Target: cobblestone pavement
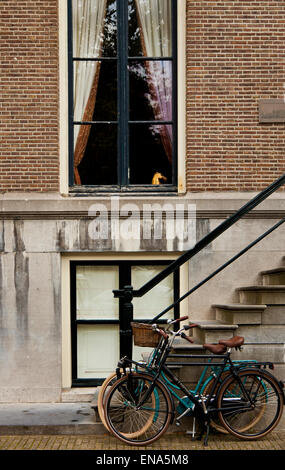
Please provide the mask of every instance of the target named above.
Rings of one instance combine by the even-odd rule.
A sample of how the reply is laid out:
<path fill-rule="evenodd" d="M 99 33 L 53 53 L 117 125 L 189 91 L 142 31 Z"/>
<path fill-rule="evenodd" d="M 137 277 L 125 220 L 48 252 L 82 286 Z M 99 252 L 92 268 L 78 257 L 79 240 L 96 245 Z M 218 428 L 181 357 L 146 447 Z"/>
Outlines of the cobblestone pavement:
<path fill-rule="evenodd" d="M 139 450 L 131 446 L 127 446 L 108 434 L 101 435 L 24 435 L 0 436 L 0 450 L 78 450 L 97 451 L 119 450 L 122 452 L 125 450 Z M 158 450 L 163 451 L 167 450 L 210 451 L 216 450 L 251 451 L 249 450 L 276 451 L 285 451 L 285 432 L 273 432 L 263 439 L 252 442 L 240 440 L 228 435 L 210 434 L 209 443 L 207 447 L 203 446 L 203 441 L 192 440 L 190 436 L 183 433 L 168 434 L 149 446 L 138 449 L 141 450 Z"/>

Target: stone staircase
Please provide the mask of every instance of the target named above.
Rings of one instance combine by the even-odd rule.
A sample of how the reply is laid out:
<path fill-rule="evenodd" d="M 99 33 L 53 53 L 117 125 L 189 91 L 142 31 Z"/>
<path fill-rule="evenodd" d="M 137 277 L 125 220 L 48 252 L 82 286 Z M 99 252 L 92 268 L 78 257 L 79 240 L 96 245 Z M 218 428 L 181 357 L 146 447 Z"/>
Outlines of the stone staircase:
<path fill-rule="evenodd" d="M 244 336 L 245 342 L 242 353 L 238 352 L 233 352 L 233 359 L 252 359 L 264 361 L 271 361 L 275 363 L 275 375 L 281 380 L 285 381 L 285 266 L 260 272 L 260 285 L 241 287 L 235 289 L 238 295 L 239 303 L 227 304 L 214 304 L 215 320 L 200 321 L 191 316 L 191 322 L 198 324 L 198 327 L 192 330 L 193 338 L 196 345 L 207 343 L 215 343 L 222 339 L 226 339 L 236 335 Z M 282 261 L 285 263 L 285 256 Z M 182 344 L 179 349 L 183 348 Z"/>

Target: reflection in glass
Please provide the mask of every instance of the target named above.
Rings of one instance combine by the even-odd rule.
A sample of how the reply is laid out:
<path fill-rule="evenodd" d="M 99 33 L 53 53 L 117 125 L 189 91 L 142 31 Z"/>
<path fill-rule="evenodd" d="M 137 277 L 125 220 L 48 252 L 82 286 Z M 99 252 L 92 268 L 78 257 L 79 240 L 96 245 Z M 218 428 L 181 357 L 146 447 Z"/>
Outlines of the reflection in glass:
<path fill-rule="evenodd" d="M 117 53 L 117 9 L 116 0 L 72 0 L 72 17 L 73 39 L 73 57 L 82 58 L 97 58 L 103 56 L 115 57 Z"/>
<path fill-rule="evenodd" d="M 131 57 L 135 57 L 142 56 L 143 54 L 142 44 L 141 29 L 139 25 L 137 9 L 134 0 L 129 0 L 128 15 L 128 24 L 129 42 L 129 46 L 128 55 Z"/>
<path fill-rule="evenodd" d="M 144 55 L 146 57 L 168 57 L 172 56 L 172 0 L 133 0 L 129 2 L 129 24 L 131 24 L 129 38 L 129 42 L 130 56 Z M 141 47 L 137 46 L 140 41 Z"/>
<path fill-rule="evenodd" d="M 75 167 L 80 175 L 81 185 L 117 185 L 117 124 L 94 124 L 92 125 L 80 125 L 80 131 L 88 133 L 88 142 L 83 155 L 79 163 L 75 162 Z"/>
<path fill-rule="evenodd" d="M 117 57 L 117 4 L 116 0 L 108 0 L 106 7 L 106 13 L 104 21 L 103 40 L 103 47 L 102 56 L 107 57 Z"/>
<path fill-rule="evenodd" d="M 173 0 L 122 0 L 122 5 L 128 6 L 129 23 L 118 22 L 117 0 L 72 0 L 74 88 L 73 92 L 74 122 L 111 121 L 119 124 L 74 125 L 74 181 L 76 185 L 116 185 L 122 183 L 120 179 L 124 173 L 124 184 L 173 184 L 172 176 L 173 144 L 173 122 L 172 35 L 172 12 Z M 129 36 L 129 50 L 120 51 L 124 60 L 128 60 L 129 73 L 127 80 L 124 69 L 118 68 L 117 33 Z M 124 130 L 124 135 L 118 135 L 118 129 L 126 129 L 121 123 L 131 121 L 161 121 L 169 123 L 159 125 L 129 124 L 129 136 Z M 119 109 L 117 103 L 122 104 L 122 100 L 118 100 L 118 82 L 124 91 L 129 90 L 129 110 Z M 118 155 L 123 159 L 119 163 L 124 172 L 118 174 Z M 129 168 L 130 179 L 126 178 L 126 172 Z M 145 56 L 156 60 L 144 60 Z M 130 57 L 141 58 L 136 60 Z"/>
<path fill-rule="evenodd" d="M 106 22 L 106 12 L 110 10 L 110 1 L 104 0 L 72 0 L 72 7 L 73 56 L 79 58 L 97 58 L 102 55 L 103 41 Z M 74 70 L 74 89 L 73 91 L 74 121 L 91 121 L 94 112 L 100 71 L 100 62 L 95 60 L 85 61 L 75 61 L 73 62 Z M 81 179 L 78 168 L 82 160 L 87 146 L 89 134 L 89 128 L 74 126 L 74 176 L 75 184 L 84 184 Z"/>
<path fill-rule="evenodd" d="M 130 134 L 130 184 L 151 184 L 155 185 L 168 184 L 172 184 L 172 145 L 170 137 L 172 133 L 172 125 L 136 124 L 129 124 Z"/>
<path fill-rule="evenodd" d="M 130 92 L 130 120 L 149 120 L 172 121 L 172 65 L 171 61 L 135 61 L 129 60 Z"/>

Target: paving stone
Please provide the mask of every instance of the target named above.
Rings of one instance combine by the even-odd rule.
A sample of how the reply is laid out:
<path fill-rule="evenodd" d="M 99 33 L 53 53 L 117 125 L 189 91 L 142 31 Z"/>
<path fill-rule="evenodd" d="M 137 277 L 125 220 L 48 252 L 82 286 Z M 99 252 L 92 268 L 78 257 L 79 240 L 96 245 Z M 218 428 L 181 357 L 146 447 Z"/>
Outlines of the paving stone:
<path fill-rule="evenodd" d="M 222 435 L 218 433 L 210 433 L 209 442 L 207 447 L 204 446 L 203 441 L 192 440 L 190 436 L 183 433 L 168 433 L 150 446 L 140 447 L 140 450 L 239 450 L 285 450 L 285 431 L 274 431 L 261 440 L 253 441 L 243 441 L 235 438 L 229 435 Z M 80 437 L 74 435 L 62 436 L 64 435 L 42 436 L 0 436 L 0 450 L 107 450 L 134 450 L 134 447 L 125 445 L 110 435 L 106 434 L 97 436 L 91 435 Z"/>

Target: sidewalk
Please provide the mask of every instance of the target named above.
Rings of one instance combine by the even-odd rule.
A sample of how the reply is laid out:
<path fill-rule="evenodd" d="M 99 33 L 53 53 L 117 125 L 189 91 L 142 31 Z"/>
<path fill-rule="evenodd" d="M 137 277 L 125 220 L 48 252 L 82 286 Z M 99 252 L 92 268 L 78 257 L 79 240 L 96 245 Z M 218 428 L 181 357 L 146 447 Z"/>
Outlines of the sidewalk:
<path fill-rule="evenodd" d="M 108 433 L 102 424 L 96 421 L 94 411 L 89 403 L 58 403 L 54 404 L 0 404 L 0 450 L 109 450 L 138 450 L 132 446 L 127 446 Z M 191 451 L 224 450 L 244 451 L 253 450 L 267 450 L 280 451 L 285 450 L 285 430 L 284 421 L 275 430 L 263 439 L 252 442 L 239 440 L 232 436 L 218 433 L 210 432 L 209 443 L 207 447 L 203 446 L 203 441 L 192 440 L 191 436 L 173 426 L 163 437 L 151 445 L 139 450 L 185 450 Z"/>

